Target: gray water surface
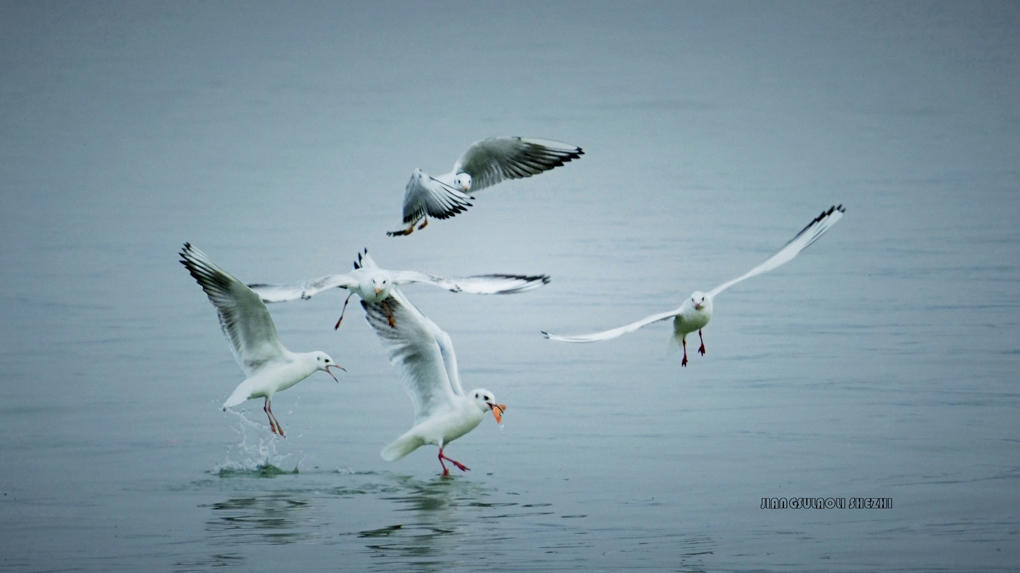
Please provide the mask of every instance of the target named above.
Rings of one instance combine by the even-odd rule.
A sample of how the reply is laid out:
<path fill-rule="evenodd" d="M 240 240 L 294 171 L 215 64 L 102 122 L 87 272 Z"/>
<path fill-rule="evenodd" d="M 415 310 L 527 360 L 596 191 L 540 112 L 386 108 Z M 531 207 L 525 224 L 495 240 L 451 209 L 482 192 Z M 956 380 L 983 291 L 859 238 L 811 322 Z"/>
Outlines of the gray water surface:
<path fill-rule="evenodd" d="M 1014 3 L 380 3 L 6 3 L 0 5 L 0 377 L 0 570 L 19 571 L 396 571 L 766 571 L 1013 570 L 1020 561 L 1020 268 L 1020 11 Z M 294 351 L 325 350 L 348 369 L 338 384 L 319 373 L 274 398 L 287 439 L 272 438 L 258 400 L 224 414 L 219 406 L 241 379 L 208 301 L 176 256 L 187 240 L 246 282 L 288 282 L 346 270 L 363 247 L 385 268 L 422 270 L 449 276 L 496 272 L 549 273 L 554 280 L 540 291 L 487 298 L 411 285 L 404 294 L 452 336 L 465 386 L 487 388 L 509 406 L 501 428 L 489 420 L 446 450 L 472 470 L 442 480 L 432 446 L 389 464 L 377 452 L 411 425 L 411 404 L 356 303 L 336 333 L 341 293 L 270 307 L 283 342 Z M 580 144 L 586 155 L 555 171 L 479 192 L 470 211 L 407 237 L 388 238 L 384 231 L 399 228 L 402 189 L 414 167 L 443 174 L 470 142 L 493 135 L 538 136 Z M 793 262 L 720 294 L 704 339 L 709 352 L 682 368 L 666 322 L 602 344 L 568 345 L 543 340 L 540 330 L 571 334 L 611 328 L 679 305 L 683 298 L 741 274 L 774 252 L 823 209 L 839 202 L 848 207 L 844 219 Z M 762 497 L 889 498 L 891 509 L 761 509 Z"/>

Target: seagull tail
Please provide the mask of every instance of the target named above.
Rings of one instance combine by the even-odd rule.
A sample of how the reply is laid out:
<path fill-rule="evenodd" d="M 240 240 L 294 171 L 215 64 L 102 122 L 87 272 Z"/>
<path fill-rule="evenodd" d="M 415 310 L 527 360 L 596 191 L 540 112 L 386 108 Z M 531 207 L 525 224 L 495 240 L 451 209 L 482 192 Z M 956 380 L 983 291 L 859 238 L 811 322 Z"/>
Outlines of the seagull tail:
<path fill-rule="evenodd" d="M 667 343 L 666 351 L 670 354 L 674 354 L 680 350 L 682 346 L 682 336 L 677 334 L 674 332 Z"/>
<path fill-rule="evenodd" d="M 407 433 L 385 447 L 380 453 L 381 457 L 387 461 L 394 461 L 404 457 L 424 444 L 424 440 L 419 436 Z"/>
<path fill-rule="evenodd" d="M 671 351 L 675 352 L 680 350 L 683 346 L 683 343 L 685 336 L 690 333 L 682 333 L 678 331 L 674 330 L 670 338 L 670 342 L 668 342 L 668 347 Z"/>
<path fill-rule="evenodd" d="M 251 383 L 250 385 L 247 380 L 241 383 L 232 393 L 224 403 L 222 407 L 224 410 L 231 407 L 238 405 L 249 399 L 251 392 Z"/>

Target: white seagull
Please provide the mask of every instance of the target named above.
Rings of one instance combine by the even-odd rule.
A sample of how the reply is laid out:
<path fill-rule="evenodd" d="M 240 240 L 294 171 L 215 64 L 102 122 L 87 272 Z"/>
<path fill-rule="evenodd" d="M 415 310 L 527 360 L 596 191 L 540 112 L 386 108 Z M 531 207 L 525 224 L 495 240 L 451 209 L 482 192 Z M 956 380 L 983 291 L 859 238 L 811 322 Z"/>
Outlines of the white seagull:
<path fill-rule="evenodd" d="M 181 252 L 181 262 L 202 287 L 217 311 L 219 322 L 237 362 L 247 378 L 237 386 L 223 405 L 224 411 L 249 399 L 261 397 L 265 398 L 264 407 L 273 433 L 285 437 L 282 428 L 271 410 L 271 399 L 274 393 L 291 387 L 317 371 L 324 371 L 337 380 L 329 368 L 342 368 L 323 352 L 294 353 L 285 348 L 279 340 L 275 326 L 266 306 L 256 294 L 242 283 L 212 262 L 207 255 L 186 242 Z"/>
<path fill-rule="evenodd" d="M 260 296 L 263 302 L 283 302 L 310 298 L 320 292 L 333 288 L 347 289 L 350 293 L 345 301 L 343 310 L 335 328 L 339 328 L 350 297 L 356 294 L 363 300 L 371 303 L 382 302 L 388 297 L 393 286 L 418 282 L 432 285 L 452 291 L 476 294 L 510 294 L 524 292 L 538 288 L 550 282 L 549 275 L 529 275 L 491 274 L 449 279 L 415 271 L 391 271 L 380 268 L 369 255 L 366 248 L 354 263 L 354 271 L 349 273 L 329 275 L 298 283 L 279 285 L 251 284 L 247 286 Z"/>
<path fill-rule="evenodd" d="M 471 206 L 469 192 L 481 190 L 507 179 L 526 178 L 552 169 L 581 156 L 584 151 L 579 147 L 556 140 L 514 137 L 494 137 L 475 142 L 468 149 L 456 162 L 451 172 L 437 177 L 432 177 L 420 169 L 416 168 L 405 188 L 403 200 L 403 222 L 407 227 L 401 230 L 388 232 L 389 236 L 408 235 L 413 232 L 418 221 L 425 219 L 417 229 L 422 229 L 427 225 L 429 216 L 439 219 L 449 218 Z"/>
<path fill-rule="evenodd" d="M 444 461 L 449 461 L 462 471 L 469 470 L 465 465 L 445 456 L 444 449 L 450 442 L 474 429 L 490 410 L 499 424 L 506 406 L 496 403 L 492 393 L 483 389 L 477 389 L 465 394 L 461 385 L 453 345 L 448 335 L 410 303 L 398 289 L 393 288 L 385 304 L 362 301 L 368 323 L 372 326 L 388 353 L 391 363 L 397 370 L 414 406 L 415 416 L 413 427 L 381 451 L 382 458 L 388 461 L 398 460 L 425 444 L 437 445 L 439 449 L 438 457 L 446 477 L 449 473 Z M 391 325 L 390 317 L 394 317 L 396 326 Z"/>
<path fill-rule="evenodd" d="M 698 352 L 704 356 L 705 348 L 701 331 L 709 322 L 712 316 L 714 299 L 719 293 L 741 281 L 774 269 L 793 259 L 804 249 L 815 241 L 841 218 L 845 210 L 842 205 L 830 207 L 814 219 L 779 251 L 764 262 L 743 275 L 720 285 L 708 292 L 696 291 L 677 309 L 649 316 L 633 323 L 613 329 L 592 334 L 571 336 L 558 336 L 542 331 L 546 338 L 558 341 L 580 343 L 603 341 L 615 338 L 655 322 L 673 318 L 674 339 L 682 345 L 684 352 L 681 366 L 686 366 L 688 362 L 686 350 L 686 335 L 697 330 L 701 343 Z"/>

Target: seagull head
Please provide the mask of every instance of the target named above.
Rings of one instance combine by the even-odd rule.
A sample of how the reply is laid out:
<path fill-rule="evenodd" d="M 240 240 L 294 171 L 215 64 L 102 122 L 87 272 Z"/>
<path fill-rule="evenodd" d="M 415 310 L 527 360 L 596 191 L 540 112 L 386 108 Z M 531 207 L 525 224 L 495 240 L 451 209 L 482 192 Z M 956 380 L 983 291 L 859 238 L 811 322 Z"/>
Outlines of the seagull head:
<path fill-rule="evenodd" d="M 359 294 L 364 301 L 371 303 L 379 302 L 389 296 L 392 284 L 392 280 L 387 273 L 371 270 L 371 272 L 363 274 L 359 277 Z"/>
<path fill-rule="evenodd" d="M 694 309 L 700 311 L 706 309 L 711 309 L 711 301 L 707 294 L 701 291 L 695 291 L 691 296 L 691 301 L 694 306 Z"/>
<path fill-rule="evenodd" d="M 324 371 L 332 377 L 337 382 L 339 382 L 335 375 L 328 369 L 333 368 L 337 368 L 345 371 L 345 369 L 334 361 L 330 356 L 325 353 L 320 351 L 310 353 L 316 362 L 317 369 Z"/>
<path fill-rule="evenodd" d="M 471 175 L 467 173 L 462 172 L 458 173 L 454 179 L 454 186 L 460 190 L 466 193 L 471 189 L 472 181 Z"/>
<path fill-rule="evenodd" d="M 384 275 L 376 275 L 371 278 L 373 292 L 378 296 L 382 296 L 384 298 L 388 295 L 391 284 L 389 277 Z"/>
<path fill-rule="evenodd" d="M 506 405 L 496 403 L 494 396 L 491 392 L 483 389 L 477 389 L 471 392 L 472 399 L 482 411 L 491 411 L 498 424 L 501 424 L 502 419 L 502 415 L 506 409 Z"/>

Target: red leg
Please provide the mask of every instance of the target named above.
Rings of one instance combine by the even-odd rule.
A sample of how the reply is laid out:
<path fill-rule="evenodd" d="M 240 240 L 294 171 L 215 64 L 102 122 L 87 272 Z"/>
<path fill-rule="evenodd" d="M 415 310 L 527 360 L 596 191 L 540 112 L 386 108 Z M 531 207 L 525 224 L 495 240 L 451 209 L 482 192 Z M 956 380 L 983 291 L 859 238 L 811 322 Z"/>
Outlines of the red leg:
<path fill-rule="evenodd" d="M 334 328 L 336 330 L 339 328 L 345 313 L 349 300 L 353 295 L 352 291 L 345 300 L 345 302 L 340 317 L 337 322 Z"/>
<path fill-rule="evenodd" d="M 699 334 L 699 339 L 701 340 L 701 344 L 699 349 L 698 350 L 701 355 L 705 355 L 706 350 L 705 347 L 703 340 L 701 329 L 700 328 L 698 332 Z"/>
<path fill-rule="evenodd" d="M 682 367 L 686 367 L 688 360 L 686 350 L 686 342 L 685 338 L 686 337 L 682 338 L 683 352 Z"/>
<path fill-rule="evenodd" d="M 391 312 L 388 306 L 384 300 L 380 303 L 386 311 L 388 319 L 388 322 L 391 328 L 395 328 L 395 322 Z"/>
<path fill-rule="evenodd" d="M 408 235 L 412 233 L 414 229 L 414 224 L 413 222 L 409 228 L 397 231 L 391 231 L 387 232 L 387 236 L 401 236 Z"/>
<path fill-rule="evenodd" d="M 278 434 L 282 437 L 285 437 L 283 430 L 275 416 L 272 412 L 271 407 L 271 402 L 268 396 L 265 400 L 264 409 L 269 419 L 271 430 L 274 434 Z"/>
<path fill-rule="evenodd" d="M 439 455 L 439 459 L 444 469 L 444 475 L 450 475 L 445 465 L 444 460 L 449 461 L 462 471 L 469 471 L 469 468 L 458 462 L 457 461 L 445 456 L 443 453 L 443 448 L 440 448 Z"/>
<path fill-rule="evenodd" d="M 420 230 L 424 228 L 428 225 L 428 220 L 426 217 L 423 222 L 419 227 L 418 225 L 418 230 Z"/>
<path fill-rule="evenodd" d="M 269 422 L 270 427 L 273 434 L 277 434 L 275 423 L 273 417 L 269 408 L 269 400 L 267 397 L 264 402 L 264 411 L 267 415 Z"/>
<path fill-rule="evenodd" d="M 449 476 L 450 475 L 448 470 L 443 460 L 444 457 L 442 453 L 442 449 L 440 447 L 438 458 L 440 462 L 443 469 L 442 477 L 443 476 Z"/>

